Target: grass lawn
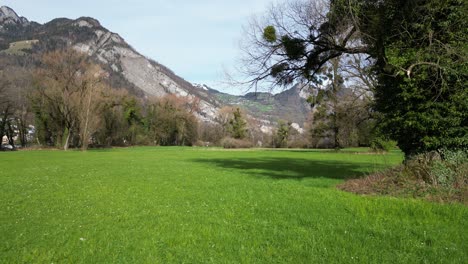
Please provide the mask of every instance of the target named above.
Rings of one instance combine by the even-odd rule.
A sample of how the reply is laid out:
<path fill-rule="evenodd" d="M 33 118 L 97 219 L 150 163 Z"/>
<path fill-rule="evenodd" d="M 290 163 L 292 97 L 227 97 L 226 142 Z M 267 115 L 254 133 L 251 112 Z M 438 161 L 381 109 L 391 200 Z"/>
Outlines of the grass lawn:
<path fill-rule="evenodd" d="M 396 152 L 386 155 L 374 155 L 352 151 L 342 153 L 315 151 L 226 150 L 195 148 L 159 148 L 144 147 L 138 148 L 87 151 L 31 151 L 0 153 L 0 263 L 262 263 L 468 263 L 468 208 L 460 204 L 444 205 L 415 200 L 386 197 L 364 197 L 336 190 L 335 185 L 347 178 L 360 176 L 401 162 L 402 155 Z"/>

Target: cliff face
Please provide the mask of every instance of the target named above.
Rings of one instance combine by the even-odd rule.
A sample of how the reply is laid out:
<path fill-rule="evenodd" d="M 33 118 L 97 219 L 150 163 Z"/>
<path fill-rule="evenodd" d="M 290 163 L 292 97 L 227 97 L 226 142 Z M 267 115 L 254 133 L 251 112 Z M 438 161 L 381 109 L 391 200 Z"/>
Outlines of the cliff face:
<path fill-rule="evenodd" d="M 29 21 L 24 17 L 22 17 L 18 16 L 16 12 L 10 8 L 5 6 L 1 6 L 3 7 L 0 7 L 0 30 L 3 30 L 3 26 L 6 25 L 22 25 L 24 26 L 29 25 Z"/>
<path fill-rule="evenodd" d="M 157 96 L 161 97 L 167 94 L 175 94 L 179 96 L 200 98 L 200 110 L 197 114 L 199 118 L 204 121 L 214 120 L 219 104 L 214 100 L 200 94 L 198 90 L 166 67 L 140 54 L 128 44 L 121 36 L 106 29 L 97 20 L 87 17 L 83 17 L 73 20 L 62 18 L 55 19 L 45 24 L 31 23 L 26 19 L 18 16 L 13 10 L 7 7 L 0 7 L 0 46 L 7 47 L 12 43 L 28 40 L 34 41 L 35 45 L 32 51 L 46 51 L 68 46 L 87 54 L 100 64 L 108 71 L 115 86 L 127 88 L 132 93 L 141 97 Z"/>
<path fill-rule="evenodd" d="M 261 120 L 266 124 L 282 119 L 298 123 L 302 126 L 308 111 L 305 98 L 297 87 L 277 95 L 273 95 L 264 93 L 255 95 L 236 96 L 225 94 L 203 86 L 194 86 L 180 77 L 163 65 L 140 54 L 126 42 L 121 36 L 106 29 L 95 18 L 83 17 L 73 20 L 62 18 L 55 19 L 45 24 L 40 24 L 28 21 L 26 18 L 18 16 L 16 12 L 7 7 L 0 7 L 0 50 L 5 50 L 17 43 L 32 43 L 29 47 L 33 53 L 47 51 L 59 48 L 70 47 L 87 54 L 108 72 L 113 86 L 125 88 L 137 96 L 144 97 L 154 96 L 161 97 L 168 94 L 199 99 L 200 107 L 197 116 L 201 121 L 212 122 L 216 119 L 218 109 L 224 105 L 234 105 L 243 107 L 255 118 Z"/>

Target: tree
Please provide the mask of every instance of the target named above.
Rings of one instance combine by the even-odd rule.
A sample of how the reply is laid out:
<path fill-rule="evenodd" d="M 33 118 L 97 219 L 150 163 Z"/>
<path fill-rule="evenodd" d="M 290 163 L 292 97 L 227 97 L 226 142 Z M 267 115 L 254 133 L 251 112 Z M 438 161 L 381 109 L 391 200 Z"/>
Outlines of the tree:
<path fill-rule="evenodd" d="M 219 144 L 224 136 L 224 129 L 222 125 L 217 123 L 207 122 L 201 122 L 199 125 L 198 133 L 199 137 L 200 140 L 204 142 L 204 144 L 209 145 L 219 145 Z"/>
<path fill-rule="evenodd" d="M 31 124 L 31 120 L 29 112 L 30 107 L 27 99 L 27 95 L 30 91 L 31 83 L 31 70 L 26 66 L 18 66 L 13 64 L 11 60 L 6 59 L 0 61 L 1 64 L 0 69 L 0 139 L 6 134 L 9 144 L 16 148 L 15 140 L 19 141 L 19 144 L 23 147 L 27 146 L 28 141 L 29 125 Z"/>
<path fill-rule="evenodd" d="M 240 108 L 236 108 L 233 113 L 233 117 L 229 121 L 229 126 L 228 130 L 233 138 L 238 139 L 243 139 L 247 136 L 247 131 L 246 127 L 247 123 L 244 119 L 242 114 Z"/>
<path fill-rule="evenodd" d="M 230 132 L 229 129 L 229 123 L 233 116 L 234 109 L 233 108 L 228 106 L 225 106 L 218 110 L 217 116 L 215 121 L 221 125 L 222 129 L 222 133 L 221 137 L 223 137 L 228 136 Z"/>
<path fill-rule="evenodd" d="M 248 130 L 247 127 L 247 122 L 244 117 L 245 115 L 240 108 L 236 108 L 225 106 L 218 111 L 218 115 L 216 121 L 222 126 L 223 130 L 223 136 L 228 136 L 232 137 L 236 139 L 244 139 L 247 135 Z"/>
<path fill-rule="evenodd" d="M 283 120 L 278 121 L 278 125 L 273 137 L 273 147 L 280 148 L 288 147 L 287 146 L 289 136 L 291 129 L 291 123 L 289 123 Z"/>
<path fill-rule="evenodd" d="M 359 134 L 364 127 L 362 124 L 371 119 L 370 102 L 370 95 L 373 88 L 372 84 L 368 78 L 363 77 L 362 69 L 360 69 L 360 62 L 358 56 L 353 56 L 353 60 L 344 61 L 336 58 L 331 60 L 324 68 L 328 82 L 317 91 L 316 96 L 309 97 L 309 101 L 313 106 L 312 127 L 311 132 L 313 144 L 318 147 L 331 147 L 338 149 L 345 147 L 356 146 L 359 144 Z M 348 86 L 346 82 L 345 77 L 358 76 Z"/>
<path fill-rule="evenodd" d="M 149 137 L 153 143 L 161 145 L 178 145 L 182 146 L 187 145 L 192 145 L 197 140 L 198 132 L 198 123 L 195 117 L 192 113 L 194 103 L 191 99 L 187 98 L 178 97 L 174 95 L 168 95 L 162 98 L 153 98 L 151 102 L 147 105 L 146 122 Z"/>
<path fill-rule="evenodd" d="M 350 88 L 344 88 L 340 94 L 332 94 L 330 90 L 320 91 L 326 95 L 321 99 L 321 103 L 317 104 L 313 109 L 312 113 L 311 127 L 312 145 L 319 147 L 331 147 L 338 149 L 345 147 L 358 146 L 369 146 L 373 135 L 371 132 L 375 125 L 372 121 L 371 113 L 368 110 L 368 103 L 365 99 L 361 98 Z M 337 99 L 333 101 L 327 95 L 336 96 Z"/>
<path fill-rule="evenodd" d="M 102 103 L 98 100 L 100 95 L 106 87 L 102 85 L 102 81 L 105 76 L 104 72 L 97 65 L 90 63 L 88 57 L 84 54 L 79 53 L 73 50 L 60 50 L 44 54 L 41 58 L 41 67 L 35 71 L 35 89 L 31 99 L 36 116 L 38 129 L 48 130 L 42 133 L 49 136 L 43 140 L 54 142 L 57 146 L 61 146 L 64 150 L 68 149 L 71 141 L 74 137 L 78 138 L 83 149 L 86 149 L 91 135 L 95 132 L 98 121 L 100 111 L 99 106 Z"/>
<path fill-rule="evenodd" d="M 9 134 L 8 131 L 8 127 L 11 127 L 10 122 L 11 117 L 12 113 L 12 104 L 9 98 L 7 91 L 7 87 L 9 86 L 9 82 L 8 81 L 3 74 L 2 75 L 0 79 L 0 146 L 1 146 L 3 139 L 3 138 L 6 134 L 8 140 L 11 145 L 12 139 L 10 132 Z M 14 142 L 12 146 L 14 147 Z"/>
<path fill-rule="evenodd" d="M 107 75 L 98 65 L 90 64 L 88 69 L 84 72 L 82 77 L 85 81 L 84 87 L 78 102 L 78 108 L 80 109 L 78 117 L 79 119 L 79 135 L 81 142 L 81 149 L 85 151 L 88 147 L 90 141 L 99 128 L 102 120 L 102 112 L 104 107 L 106 106 L 105 101 L 111 93 L 110 90 L 111 88 L 103 82 Z"/>
<path fill-rule="evenodd" d="M 95 134 L 96 144 L 109 147 L 112 146 L 125 146 L 125 139 L 129 130 L 127 120 L 125 120 L 124 102 L 126 102 L 130 96 L 126 90 L 122 89 L 118 90 L 116 89 L 112 89 L 103 95 L 105 95 L 103 99 L 103 104 L 101 107 L 100 121 L 101 125 Z"/>
<path fill-rule="evenodd" d="M 142 114 L 141 105 L 137 98 L 133 97 L 125 97 L 122 103 L 124 118 L 126 126 L 126 131 L 124 139 L 124 143 L 128 144 L 133 145 L 137 144 L 138 135 L 141 133 L 143 122 L 143 118 Z"/>
<path fill-rule="evenodd" d="M 333 0 L 329 1 L 290 1 L 284 4 L 272 6 L 265 21 L 254 20 L 247 31 L 245 50 L 245 64 L 244 73 L 252 77 L 248 82 L 256 87 L 259 82 L 270 80 L 274 84 L 286 86 L 298 81 L 321 83 L 327 80 L 324 70 L 325 66 L 335 59 L 342 59 L 347 55 L 368 56 L 367 69 L 376 77 L 375 96 L 375 109 L 380 112 L 382 129 L 397 141 L 401 149 L 409 156 L 423 152 L 445 148 L 454 149 L 468 149 L 468 93 L 466 88 L 467 80 L 467 35 L 468 22 L 466 18 L 468 2 L 460 0 L 428 0 L 412 1 L 390 0 L 377 1 L 359 0 Z"/>

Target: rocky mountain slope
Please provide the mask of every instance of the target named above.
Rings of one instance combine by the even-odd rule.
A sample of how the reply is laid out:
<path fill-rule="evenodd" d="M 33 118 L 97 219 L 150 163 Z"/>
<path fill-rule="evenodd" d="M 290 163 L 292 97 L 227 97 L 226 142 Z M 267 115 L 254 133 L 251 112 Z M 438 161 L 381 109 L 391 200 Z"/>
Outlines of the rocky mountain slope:
<path fill-rule="evenodd" d="M 41 52 L 70 46 L 77 50 L 86 53 L 110 73 L 110 80 L 113 87 L 122 87 L 129 90 L 133 94 L 142 97 L 155 96 L 159 97 L 169 94 L 200 99 L 200 110 L 197 114 L 200 120 L 211 122 L 216 118 L 218 109 L 225 105 L 231 105 L 243 107 L 254 117 L 266 123 L 275 122 L 281 118 L 301 125 L 305 120 L 309 110 L 306 101 L 307 96 L 297 86 L 280 94 L 274 95 L 266 93 L 250 93 L 243 96 L 237 96 L 226 94 L 204 86 L 194 86 L 180 77 L 163 65 L 140 54 L 126 42 L 121 36 L 106 29 L 95 18 L 83 17 L 74 20 L 63 18 L 58 18 L 44 24 L 40 24 L 19 16 L 15 11 L 3 5 L 0 9 L 0 49 L 11 55 L 23 56 L 28 53 Z"/>
<path fill-rule="evenodd" d="M 301 127 L 307 119 L 310 112 L 310 105 L 307 101 L 307 99 L 310 95 L 307 88 L 302 85 L 298 84 L 293 87 L 278 94 L 274 94 L 263 92 L 251 92 L 241 96 L 237 96 L 221 92 L 204 85 L 197 85 L 198 88 L 204 89 L 212 96 L 223 105 L 239 106 L 245 109 L 254 117 L 258 119 L 262 119 L 274 123 L 280 120 L 284 120 L 299 124 Z"/>

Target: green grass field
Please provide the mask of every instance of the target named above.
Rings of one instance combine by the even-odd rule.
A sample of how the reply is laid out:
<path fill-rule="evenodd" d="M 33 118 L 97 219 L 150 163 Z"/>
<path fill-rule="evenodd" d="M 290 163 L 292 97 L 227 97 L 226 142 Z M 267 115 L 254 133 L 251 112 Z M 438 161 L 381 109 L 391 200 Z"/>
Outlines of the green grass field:
<path fill-rule="evenodd" d="M 37 43 L 39 41 L 37 40 L 24 40 L 26 41 L 22 41 L 14 42 L 10 43 L 10 47 L 8 49 L 1 51 L 0 52 L 1 53 L 5 53 L 11 55 L 24 55 L 26 54 L 25 51 L 28 50 L 32 49 L 33 44 Z"/>
<path fill-rule="evenodd" d="M 364 197 L 336 190 L 335 185 L 347 178 L 356 177 L 402 162 L 402 155 L 396 152 L 386 155 L 374 155 L 352 151 L 340 153 L 316 151 L 270 150 L 232 150 L 193 148 L 147 148 L 82 151 L 29 151 L 0 153 L 0 263 L 468 263 L 468 208 L 460 204 L 444 205 L 417 200 L 386 197 Z"/>

